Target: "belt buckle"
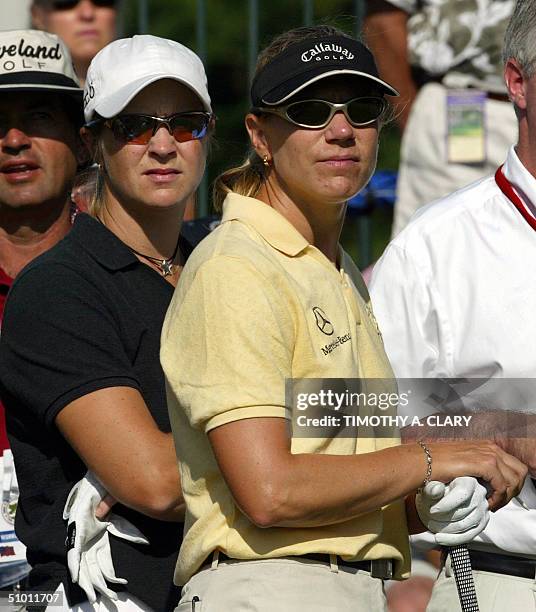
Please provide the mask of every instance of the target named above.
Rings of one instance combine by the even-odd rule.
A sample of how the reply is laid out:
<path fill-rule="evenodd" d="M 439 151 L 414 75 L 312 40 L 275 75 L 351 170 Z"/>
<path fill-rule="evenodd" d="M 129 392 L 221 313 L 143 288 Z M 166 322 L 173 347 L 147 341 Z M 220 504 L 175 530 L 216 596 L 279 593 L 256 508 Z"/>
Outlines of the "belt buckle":
<path fill-rule="evenodd" d="M 392 579 L 393 573 L 393 563 L 391 559 L 378 559 L 371 561 L 371 569 L 370 573 L 371 577 L 386 580 Z"/>

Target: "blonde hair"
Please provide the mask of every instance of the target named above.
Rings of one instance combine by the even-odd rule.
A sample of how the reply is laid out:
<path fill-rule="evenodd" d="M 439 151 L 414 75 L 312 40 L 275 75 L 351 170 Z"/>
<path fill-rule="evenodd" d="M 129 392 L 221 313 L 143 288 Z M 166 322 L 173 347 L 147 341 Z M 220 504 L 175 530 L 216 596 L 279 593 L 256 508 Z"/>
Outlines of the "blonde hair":
<path fill-rule="evenodd" d="M 94 192 L 88 207 L 88 212 L 91 216 L 95 217 L 99 216 L 103 208 L 104 204 L 104 180 L 102 168 L 98 166 L 96 177 L 95 187 Z"/>
<path fill-rule="evenodd" d="M 216 211 L 220 211 L 226 196 L 232 192 L 251 197 L 257 195 L 266 178 L 267 167 L 251 146 L 248 154 L 242 164 L 225 171 L 216 178 L 213 188 L 213 205 Z M 309 39 L 315 39 L 328 36 L 342 36 L 352 38 L 346 33 L 332 25 L 322 24 L 324 25 L 307 26 L 296 28 L 277 36 L 258 56 L 254 77 L 270 62 L 278 55 L 291 45 Z"/>
<path fill-rule="evenodd" d="M 94 217 L 98 217 L 102 211 L 105 201 L 105 189 L 104 166 L 104 160 L 103 145 L 100 136 L 100 130 L 94 130 L 93 132 L 95 140 L 95 149 L 93 155 L 93 159 L 96 170 L 94 180 L 94 188 L 92 196 L 88 206 L 88 213 Z"/>

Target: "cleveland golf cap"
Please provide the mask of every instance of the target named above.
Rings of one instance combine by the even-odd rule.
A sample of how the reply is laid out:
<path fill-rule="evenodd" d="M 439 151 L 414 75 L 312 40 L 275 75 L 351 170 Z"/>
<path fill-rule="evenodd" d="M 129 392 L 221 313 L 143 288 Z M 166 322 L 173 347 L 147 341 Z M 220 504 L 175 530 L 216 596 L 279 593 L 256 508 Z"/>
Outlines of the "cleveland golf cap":
<path fill-rule="evenodd" d="M 251 99 L 253 107 L 258 107 L 282 104 L 294 95 L 309 85 L 319 80 L 330 76 L 344 74 L 358 76 L 375 82 L 384 94 L 398 96 L 399 92 L 380 78 L 372 53 L 360 41 L 342 36 L 327 36 L 292 44 L 261 69 L 253 81 L 251 89 Z"/>
<path fill-rule="evenodd" d="M 117 40 L 104 47 L 93 59 L 88 69 L 84 93 L 84 111 L 86 122 L 94 119 L 95 113 L 105 118 L 110 118 L 120 113 L 139 92 L 152 83 L 162 79 L 172 79 L 181 83 L 190 88 L 200 99 L 206 111 L 211 112 L 211 104 L 204 67 L 199 57 L 192 51 L 178 42 L 150 35 L 137 35 L 130 38 Z"/>
<path fill-rule="evenodd" d="M 48 91 L 60 93 L 66 93 L 76 98 L 77 102 L 81 104 L 82 92 L 78 78 L 75 72 L 70 54 L 62 40 L 54 34 L 36 30 L 14 30 L 0 32 L 0 91 Z"/>

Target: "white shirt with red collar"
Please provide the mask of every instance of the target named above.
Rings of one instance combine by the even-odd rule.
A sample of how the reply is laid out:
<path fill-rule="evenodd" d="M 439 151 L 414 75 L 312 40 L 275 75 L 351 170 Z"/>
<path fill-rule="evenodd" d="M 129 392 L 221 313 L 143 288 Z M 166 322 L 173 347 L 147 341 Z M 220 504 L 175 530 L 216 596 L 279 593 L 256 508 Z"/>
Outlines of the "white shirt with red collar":
<path fill-rule="evenodd" d="M 501 190 L 493 176 L 485 178 L 419 210 L 410 223 L 389 245 L 375 268 L 370 291 L 374 309 L 395 374 L 400 378 L 438 377 L 455 378 L 536 378 L 536 221 L 536 180 L 523 165 L 512 146 L 502 170 L 503 174 L 519 199 L 518 206 Z M 521 497 L 531 510 L 526 510 L 515 500 L 491 516 L 489 526 L 470 545 L 475 548 L 536 557 L 536 493 L 528 478 Z M 489 409 L 510 409 L 497 397 L 488 402 Z M 433 543 L 429 533 L 414 537 L 416 545 Z"/>

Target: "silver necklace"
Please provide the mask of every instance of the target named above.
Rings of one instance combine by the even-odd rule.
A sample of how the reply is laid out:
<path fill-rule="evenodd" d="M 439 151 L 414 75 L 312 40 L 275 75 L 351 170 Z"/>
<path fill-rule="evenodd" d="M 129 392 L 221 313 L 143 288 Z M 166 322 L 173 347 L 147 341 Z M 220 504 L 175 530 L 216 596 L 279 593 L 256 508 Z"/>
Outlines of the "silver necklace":
<path fill-rule="evenodd" d="M 130 251 L 139 256 L 153 263 L 158 267 L 160 272 L 164 277 L 174 274 L 176 265 L 172 264 L 178 252 L 180 239 L 180 233 L 173 253 L 169 258 L 159 258 L 152 256 L 147 255 L 139 252 L 129 245 L 124 243 Z"/>
<path fill-rule="evenodd" d="M 123 244 L 133 253 L 155 264 L 158 268 L 162 276 L 166 277 L 174 274 L 176 266 L 173 262 L 179 249 L 180 237 L 180 233 L 179 235 L 173 253 L 169 258 L 159 258 L 141 253 L 123 241 Z M 100 217 L 96 217 L 99 222 L 106 227 L 105 223 Z"/>

